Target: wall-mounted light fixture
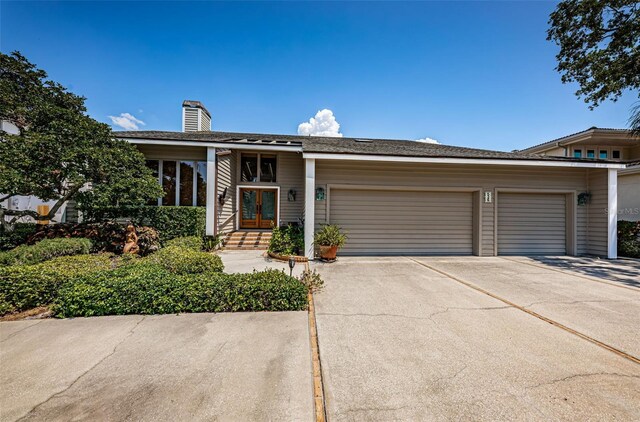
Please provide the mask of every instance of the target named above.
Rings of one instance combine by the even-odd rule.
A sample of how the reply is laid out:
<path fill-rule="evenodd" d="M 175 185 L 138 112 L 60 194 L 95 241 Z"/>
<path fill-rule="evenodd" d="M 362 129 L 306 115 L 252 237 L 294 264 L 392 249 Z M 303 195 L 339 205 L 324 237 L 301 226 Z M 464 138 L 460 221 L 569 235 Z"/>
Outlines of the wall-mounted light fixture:
<path fill-rule="evenodd" d="M 321 187 L 317 187 L 316 189 L 315 196 L 316 201 L 324 201 L 325 199 L 325 189 Z"/>
<path fill-rule="evenodd" d="M 288 192 L 288 201 L 291 202 L 295 202 L 296 198 L 296 192 L 294 189 L 290 189 Z"/>
<path fill-rule="evenodd" d="M 588 204 L 590 202 L 591 198 L 591 194 L 588 192 L 581 192 L 583 193 L 579 193 L 577 199 L 577 203 L 579 206 L 583 206 Z"/>

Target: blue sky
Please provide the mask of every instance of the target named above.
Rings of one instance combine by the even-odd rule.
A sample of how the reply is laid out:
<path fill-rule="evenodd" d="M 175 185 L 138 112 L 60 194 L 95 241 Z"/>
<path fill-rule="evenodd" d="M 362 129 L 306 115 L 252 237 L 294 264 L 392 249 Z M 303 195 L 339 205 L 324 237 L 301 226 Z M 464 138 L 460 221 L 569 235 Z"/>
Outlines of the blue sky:
<path fill-rule="evenodd" d="M 299 125 L 324 108 L 332 110 L 343 136 L 412 139 L 430 137 L 446 144 L 505 150 L 523 147 L 595 126 L 604 127 L 625 127 L 633 97 L 630 93 L 616 103 L 607 103 L 592 111 L 574 95 L 575 85 L 563 85 L 554 67 L 557 47 L 546 40 L 547 20 L 556 3 L 546 2 L 405 2 L 231 3 L 183 2 L 1 2 L 0 7 L 0 50 L 5 53 L 18 50 L 74 92 L 86 96 L 89 113 L 99 121 L 110 122 L 109 117 L 129 113 L 145 123 L 143 130 L 181 130 L 181 102 L 185 99 L 201 100 L 213 114 L 213 130 L 295 134 Z"/>

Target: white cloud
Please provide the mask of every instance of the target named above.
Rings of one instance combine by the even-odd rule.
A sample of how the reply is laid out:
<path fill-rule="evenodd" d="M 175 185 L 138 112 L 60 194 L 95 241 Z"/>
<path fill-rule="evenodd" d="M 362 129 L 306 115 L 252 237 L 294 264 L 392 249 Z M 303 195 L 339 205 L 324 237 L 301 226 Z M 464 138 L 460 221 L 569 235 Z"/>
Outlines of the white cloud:
<path fill-rule="evenodd" d="M 122 113 L 118 116 L 108 116 L 111 120 L 113 125 L 117 126 L 125 130 L 138 130 L 140 125 L 144 126 L 145 122 L 135 117 L 129 113 Z"/>
<path fill-rule="evenodd" d="M 439 144 L 439 141 L 436 140 L 428 137 L 424 137 L 426 138 L 417 139 L 414 141 L 424 143 Z"/>
<path fill-rule="evenodd" d="M 332 111 L 328 109 L 323 109 L 316 113 L 315 117 L 310 118 L 308 122 L 301 123 L 298 127 L 298 134 L 305 136 L 317 136 L 336 137 L 340 137 L 344 136 L 339 131 L 340 125 L 336 120 Z"/>

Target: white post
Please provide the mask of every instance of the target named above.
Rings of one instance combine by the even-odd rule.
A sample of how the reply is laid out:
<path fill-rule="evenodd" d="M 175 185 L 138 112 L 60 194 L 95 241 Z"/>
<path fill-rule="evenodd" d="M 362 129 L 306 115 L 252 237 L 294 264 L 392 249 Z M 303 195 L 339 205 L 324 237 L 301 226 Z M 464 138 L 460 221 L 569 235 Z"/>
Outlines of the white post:
<path fill-rule="evenodd" d="M 207 158 L 206 173 L 207 177 L 206 184 L 206 223 L 205 227 L 206 235 L 212 236 L 217 234 L 217 229 L 215 221 L 216 219 L 216 207 L 217 203 L 216 184 L 216 148 L 212 147 L 207 147 Z"/>
<path fill-rule="evenodd" d="M 617 259 L 618 255 L 617 248 L 617 214 L 618 210 L 617 189 L 617 169 L 608 169 L 608 259 Z"/>
<path fill-rule="evenodd" d="M 304 233 L 305 255 L 310 260 L 314 260 L 314 247 L 313 243 L 314 239 L 315 211 L 315 159 L 305 159 L 305 210 Z"/>

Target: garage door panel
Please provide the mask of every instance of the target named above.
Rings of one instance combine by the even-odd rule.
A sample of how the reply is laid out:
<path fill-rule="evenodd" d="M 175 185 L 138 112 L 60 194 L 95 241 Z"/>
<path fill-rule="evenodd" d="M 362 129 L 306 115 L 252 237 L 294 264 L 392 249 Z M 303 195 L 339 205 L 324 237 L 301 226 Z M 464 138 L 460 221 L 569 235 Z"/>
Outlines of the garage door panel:
<path fill-rule="evenodd" d="M 566 196 L 562 194 L 508 193 L 500 193 L 498 197 L 498 255 L 566 255 Z"/>
<path fill-rule="evenodd" d="M 331 189 L 330 193 L 330 222 L 343 228 L 349 239 L 340 254 L 422 254 L 467 255 L 472 253 L 473 233 L 473 217 L 472 194 L 464 192 L 441 192 Z"/>

